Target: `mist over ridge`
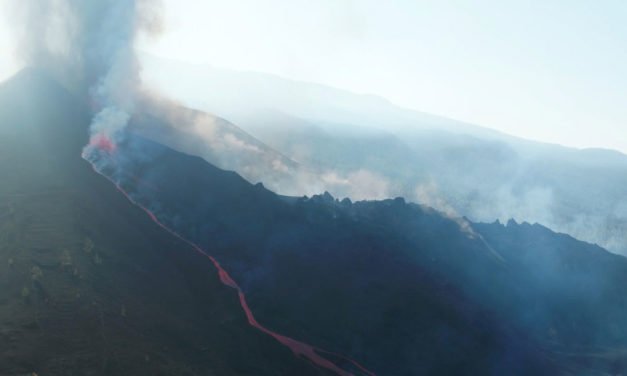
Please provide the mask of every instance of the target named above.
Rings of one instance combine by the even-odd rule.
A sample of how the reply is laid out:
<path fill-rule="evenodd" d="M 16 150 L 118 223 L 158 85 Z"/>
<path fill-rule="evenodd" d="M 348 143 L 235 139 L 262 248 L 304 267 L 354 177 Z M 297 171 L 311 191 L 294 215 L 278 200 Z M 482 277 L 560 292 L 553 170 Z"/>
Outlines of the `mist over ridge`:
<path fill-rule="evenodd" d="M 627 191 L 619 188 L 627 186 L 627 156 L 616 151 L 597 149 L 576 149 L 524 140 L 473 125 L 399 108 L 380 98 L 358 95 L 323 86 L 287 80 L 280 77 L 251 72 L 239 72 L 183 63 L 142 54 L 146 69 L 142 75 L 148 84 L 194 108 L 209 112 L 231 121 L 295 163 L 286 170 L 277 171 L 269 164 L 226 165 L 198 147 L 191 149 L 189 142 L 177 143 L 176 149 L 202 156 L 219 166 L 236 170 L 253 183 L 260 181 L 278 193 L 292 195 L 311 195 L 327 190 L 335 196 L 359 199 L 379 199 L 399 196 L 431 206 L 457 217 L 465 216 L 483 222 L 515 220 L 542 224 L 620 253 L 627 253 Z M 165 76 L 177 76 L 177 81 L 164 80 Z M 167 136 L 158 141 L 167 143 Z"/>

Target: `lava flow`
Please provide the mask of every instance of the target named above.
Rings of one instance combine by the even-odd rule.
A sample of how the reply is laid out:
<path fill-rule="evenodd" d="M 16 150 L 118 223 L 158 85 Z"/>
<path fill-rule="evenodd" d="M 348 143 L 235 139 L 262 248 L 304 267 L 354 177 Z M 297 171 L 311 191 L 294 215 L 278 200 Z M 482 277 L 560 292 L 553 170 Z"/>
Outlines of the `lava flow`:
<path fill-rule="evenodd" d="M 104 134 L 100 133 L 92 136 L 89 142 L 89 146 L 93 147 L 110 154 L 116 151 L 117 147 L 115 143 L 111 139 L 111 138 Z"/>
<path fill-rule="evenodd" d="M 245 294 L 235 281 L 213 256 L 210 255 L 194 243 L 186 239 L 182 236 L 159 221 L 155 214 L 131 198 L 129 194 L 118 184 L 107 176 L 99 172 L 94 163 L 90 162 L 83 154 L 83 158 L 89 162 L 95 172 L 103 176 L 114 184 L 117 189 L 132 203 L 144 211 L 150 218 L 154 222 L 164 230 L 192 247 L 195 251 L 208 258 L 217 269 L 220 280 L 223 284 L 236 290 L 238 295 L 241 306 L 246 315 L 249 324 L 253 327 L 272 337 L 282 344 L 290 349 L 296 356 L 300 356 L 308 360 L 317 366 L 334 372 L 341 376 L 354 376 L 351 372 L 342 369 L 328 359 L 318 353 L 325 353 L 334 355 L 350 363 L 365 374 L 369 376 L 376 376 L 374 373 L 368 370 L 357 362 L 344 356 L 323 350 L 272 331 L 259 323 L 248 305 Z M 113 149 L 105 148 L 106 144 L 95 143 L 91 145 L 109 153 L 115 151 L 115 145 L 113 144 Z"/>

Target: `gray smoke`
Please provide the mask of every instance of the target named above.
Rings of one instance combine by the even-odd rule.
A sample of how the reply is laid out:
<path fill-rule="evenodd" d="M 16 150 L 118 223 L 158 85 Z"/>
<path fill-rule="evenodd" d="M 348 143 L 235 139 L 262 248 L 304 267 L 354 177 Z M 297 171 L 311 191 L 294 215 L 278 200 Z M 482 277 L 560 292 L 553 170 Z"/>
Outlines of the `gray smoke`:
<path fill-rule="evenodd" d="M 140 91 L 139 64 L 134 51 L 134 45 L 139 33 L 155 34 L 161 30 L 160 1 L 156 0 L 10 0 L 11 14 L 15 15 L 11 22 L 16 35 L 17 56 L 24 64 L 44 71 L 87 101 L 94 115 L 94 120 L 91 128 L 92 136 L 101 135 L 114 142 L 134 111 L 135 101 Z"/>

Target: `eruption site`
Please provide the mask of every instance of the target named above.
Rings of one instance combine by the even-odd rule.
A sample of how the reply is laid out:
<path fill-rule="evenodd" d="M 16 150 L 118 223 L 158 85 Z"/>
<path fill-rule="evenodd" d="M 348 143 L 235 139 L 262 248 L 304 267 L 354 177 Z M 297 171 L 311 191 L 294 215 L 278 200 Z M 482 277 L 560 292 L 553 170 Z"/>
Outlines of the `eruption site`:
<path fill-rule="evenodd" d="M 124 130 L 135 109 L 136 99 L 143 95 L 139 75 L 139 64 L 135 55 L 134 44 L 140 34 L 153 35 L 161 31 L 160 0 L 155 0 L 8 0 L 14 16 L 11 20 L 18 48 L 16 55 L 25 66 L 37 68 L 56 80 L 84 100 L 85 106 L 91 110 L 93 117 L 90 127 L 91 139 L 87 147 L 96 146 L 100 149 L 114 150 L 115 146 L 124 136 Z"/>
<path fill-rule="evenodd" d="M 133 200 L 113 177 L 123 176 L 125 163 L 137 155 L 125 156 L 123 161 L 116 153 L 119 144 L 123 141 L 129 120 L 136 112 L 137 104 L 145 94 L 142 90 L 139 75 L 139 64 L 135 55 L 134 45 L 139 34 L 156 34 L 161 30 L 160 0 L 8 0 L 15 16 L 12 20 L 19 48 L 17 54 L 24 64 L 41 70 L 62 84 L 84 101 L 86 108 L 90 109 L 93 116 L 89 129 L 89 141 L 83 150 L 82 157 L 91 164 L 95 172 L 110 180 L 127 199 L 145 211 L 148 216 L 164 230 L 188 244 L 195 250 L 209 259 L 217 269 L 221 282 L 237 291 L 241 305 L 250 325 L 275 339 L 292 350 L 295 355 L 307 359 L 315 366 L 329 370 L 341 376 L 353 375 L 320 354 L 332 354 L 272 331 L 259 323 L 248 305 L 244 292 L 217 260 L 193 243 L 187 240 L 160 222 L 156 215 Z M 358 363 L 342 356 L 335 356 L 367 375 L 374 375 Z"/>
<path fill-rule="evenodd" d="M 117 148 L 117 146 L 109 137 L 104 134 L 97 134 L 91 136 L 88 148 L 95 148 L 101 151 L 109 153 L 114 153 Z"/>

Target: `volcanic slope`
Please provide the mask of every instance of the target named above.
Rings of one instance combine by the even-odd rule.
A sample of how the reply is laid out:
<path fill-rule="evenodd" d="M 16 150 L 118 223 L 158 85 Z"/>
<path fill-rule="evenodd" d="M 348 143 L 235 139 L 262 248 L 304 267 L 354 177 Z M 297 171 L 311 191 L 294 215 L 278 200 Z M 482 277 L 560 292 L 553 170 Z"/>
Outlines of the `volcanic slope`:
<path fill-rule="evenodd" d="M 141 137 L 131 136 L 112 154 L 105 151 L 93 156 L 99 166 L 112 166 L 108 173 L 130 196 L 152 212 L 163 223 L 208 250 L 237 281 L 258 321 L 269 329 L 353 358 L 374 373 L 382 375 L 449 374 L 617 374 L 627 369 L 627 341 L 626 291 L 627 259 L 538 225 L 510 223 L 479 224 L 460 218 L 451 218 L 427 207 L 407 203 L 402 199 L 354 202 L 334 199 L 328 193 L 310 198 L 280 197 L 259 184 L 252 185 L 233 172 L 223 171 L 197 157 L 182 154 Z"/>
<path fill-rule="evenodd" d="M 140 209 L 132 204 L 105 178 L 93 172 L 92 167 L 81 158 L 81 150 L 86 140 L 89 118 L 83 104 L 39 71 L 27 69 L 0 85 L 0 375 L 16 375 L 34 372 L 45 375 L 314 375 L 323 373 L 307 362 L 298 358 L 272 338 L 250 327 L 234 291 L 221 283 L 213 265 L 188 244 L 163 230 Z"/>

